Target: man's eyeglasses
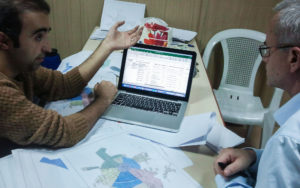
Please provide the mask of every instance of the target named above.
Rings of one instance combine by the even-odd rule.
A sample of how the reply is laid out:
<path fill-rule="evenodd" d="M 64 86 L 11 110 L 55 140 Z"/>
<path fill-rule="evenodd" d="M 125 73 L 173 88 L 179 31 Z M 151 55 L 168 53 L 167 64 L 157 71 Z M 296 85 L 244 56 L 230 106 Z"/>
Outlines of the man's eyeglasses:
<path fill-rule="evenodd" d="M 270 52 L 271 48 L 274 48 L 281 49 L 294 47 L 294 45 L 290 45 L 278 46 L 268 46 L 264 44 L 265 45 L 260 45 L 259 47 L 259 51 L 262 57 L 268 57 L 270 56 Z"/>

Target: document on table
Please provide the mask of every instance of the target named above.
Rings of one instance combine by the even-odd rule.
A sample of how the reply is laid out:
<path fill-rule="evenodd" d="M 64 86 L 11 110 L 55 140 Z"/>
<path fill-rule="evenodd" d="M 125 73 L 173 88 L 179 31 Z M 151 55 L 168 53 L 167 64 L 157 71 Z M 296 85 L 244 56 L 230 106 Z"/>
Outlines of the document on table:
<path fill-rule="evenodd" d="M 91 40 L 98 40 L 105 39 L 106 36 L 108 32 L 107 30 L 104 31 L 99 28 L 98 28 L 94 30 L 90 37 Z"/>
<path fill-rule="evenodd" d="M 197 32 L 181 29 L 175 28 L 171 28 L 172 30 L 172 38 L 178 39 L 179 40 L 183 42 L 187 42 L 190 41 L 196 37 L 197 33 Z"/>
<path fill-rule="evenodd" d="M 88 87 L 93 88 L 96 83 L 101 81 L 104 80 L 112 82 L 115 85 L 117 85 L 116 80 L 116 76 L 119 76 L 122 59 L 122 53 L 117 51 L 110 54 L 111 55 L 107 58 L 102 66 L 93 77 L 88 84 Z M 76 67 L 83 63 L 83 62 L 89 58 L 89 56 L 94 52 L 90 51 L 81 51 L 62 60 L 62 61 L 60 65 L 57 70 L 63 72 L 61 73 L 66 73 Z"/>
<path fill-rule="evenodd" d="M 211 149 L 215 150 L 217 152 L 222 149 L 224 148 L 233 147 L 241 144 L 244 143 L 245 139 L 239 136 L 228 129 L 222 125 L 217 122 L 215 122 L 215 123 L 207 137 L 207 145 L 211 147 Z"/>
<path fill-rule="evenodd" d="M 193 145 L 205 145 L 207 135 L 210 131 L 215 121 L 216 117 L 216 113 L 207 113 L 203 114 L 184 117 L 181 126 L 180 131 L 177 133 L 168 132 L 150 128 L 147 128 L 135 125 L 131 125 L 123 123 L 116 124 L 121 127 L 125 130 L 131 135 L 137 137 L 149 140 L 153 142 L 161 144 L 170 147 L 192 146 Z"/>
<path fill-rule="evenodd" d="M 123 123 L 116 123 L 111 125 L 116 127 L 117 126 L 131 135 L 142 139 L 146 139 L 159 144 L 169 147 L 180 147 L 198 145 L 203 145 L 207 144 L 217 151 L 222 148 L 233 147 L 243 143 L 245 139 L 237 135 L 216 121 L 216 113 L 206 113 L 198 115 L 187 116 L 183 119 L 179 133 L 174 133 L 135 125 Z M 97 133 L 94 134 L 97 135 Z"/>
<path fill-rule="evenodd" d="M 104 3 L 101 20 L 100 25 L 100 30 L 104 31 L 108 31 L 116 22 L 121 21 L 125 21 L 125 24 L 118 29 L 121 31 L 126 31 L 134 28 L 135 26 L 140 25 L 141 22 L 144 17 L 145 13 L 146 5 L 144 4 L 128 2 L 111 0 L 105 0 Z"/>
<path fill-rule="evenodd" d="M 84 144 L 68 149 L 61 150 L 53 152 L 44 150 L 14 150 L 13 155 L 17 168 L 16 170 L 21 171 L 25 181 L 24 185 L 28 185 L 30 188 L 41 187 L 97 187 L 114 187 L 119 184 L 122 187 L 134 187 L 138 186 L 158 187 L 156 188 L 181 186 L 194 187 L 202 187 L 179 166 L 173 163 L 159 148 L 149 141 L 140 139 L 124 134 L 121 134 L 100 139 L 94 139 Z M 185 160 L 183 155 L 180 160 Z M 182 161 L 175 161 L 179 163 Z"/>
<path fill-rule="evenodd" d="M 16 187 L 17 184 L 21 184 L 25 182 L 23 182 L 22 174 L 17 174 L 17 172 L 14 167 L 16 167 L 15 166 L 12 154 L 11 156 L 10 154 L 9 156 L 1 158 L 0 161 L 0 187 L 3 188 L 12 188 Z M 18 177 L 19 178 L 14 178 L 14 177 Z"/>

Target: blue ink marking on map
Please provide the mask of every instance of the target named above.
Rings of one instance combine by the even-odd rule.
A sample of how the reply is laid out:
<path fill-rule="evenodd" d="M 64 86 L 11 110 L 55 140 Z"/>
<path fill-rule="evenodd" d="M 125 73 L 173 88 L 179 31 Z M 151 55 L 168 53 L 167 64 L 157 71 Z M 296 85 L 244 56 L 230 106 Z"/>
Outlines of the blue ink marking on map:
<path fill-rule="evenodd" d="M 116 181 L 114 182 L 113 187 L 120 188 L 132 188 L 142 183 L 143 182 L 134 176 L 129 172 L 121 172 L 118 177 Z"/>
<path fill-rule="evenodd" d="M 128 167 L 127 171 L 131 168 L 137 169 L 141 169 L 141 166 L 134 160 L 129 158 L 123 157 L 123 164 L 121 164 Z"/>
<path fill-rule="evenodd" d="M 111 66 L 110 69 L 117 72 L 120 72 L 120 68 L 115 66 Z"/>
<path fill-rule="evenodd" d="M 44 163 L 60 167 L 65 169 L 69 169 L 67 167 L 61 159 L 54 159 L 52 160 L 48 158 L 44 157 L 39 161 L 42 163 Z"/>
<path fill-rule="evenodd" d="M 71 64 L 67 62 L 66 65 L 66 67 L 63 71 L 63 73 L 66 73 L 68 71 L 73 67 L 68 64 Z"/>

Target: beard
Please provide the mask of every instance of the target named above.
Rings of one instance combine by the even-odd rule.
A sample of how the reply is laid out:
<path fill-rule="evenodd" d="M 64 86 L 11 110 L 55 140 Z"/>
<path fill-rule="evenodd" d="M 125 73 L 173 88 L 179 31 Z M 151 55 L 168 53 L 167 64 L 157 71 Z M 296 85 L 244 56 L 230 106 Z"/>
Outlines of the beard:
<path fill-rule="evenodd" d="M 13 58 L 13 62 L 12 60 L 11 64 L 13 67 L 13 69 L 19 72 L 31 72 L 37 70 L 40 66 L 44 57 L 45 56 L 41 55 L 36 58 L 32 59 L 34 60 L 24 57 L 22 60 L 22 57 Z"/>
<path fill-rule="evenodd" d="M 38 69 L 39 68 L 41 63 L 43 62 L 38 60 L 41 58 L 36 58 L 33 62 L 28 64 L 27 69 L 27 71 L 31 72 L 29 71 L 34 71 Z"/>

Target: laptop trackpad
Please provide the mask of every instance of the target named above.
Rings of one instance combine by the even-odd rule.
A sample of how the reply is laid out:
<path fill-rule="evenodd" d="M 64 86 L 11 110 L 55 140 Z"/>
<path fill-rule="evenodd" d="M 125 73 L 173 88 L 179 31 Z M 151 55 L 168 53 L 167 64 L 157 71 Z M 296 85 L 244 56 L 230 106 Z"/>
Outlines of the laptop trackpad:
<path fill-rule="evenodd" d="M 104 115 L 105 117 L 108 112 L 109 116 L 110 117 L 114 117 L 118 119 L 121 119 L 131 121 L 146 123 L 151 124 L 149 123 L 153 122 L 156 114 L 152 112 L 139 110 L 134 108 L 124 107 L 116 106 L 112 106 Z"/>
<path fill-rule="evenodd" d="M 122 111 L 125 113 L 122 113 L 123 119 L 125 119 L 133 121 L 141 122 L 146 123 L 150 123 L 154 120 L 155 116 L 155 114 L 150 112 L 138 110 L 132 109 L 127 109 L 126 111 Z"/>

